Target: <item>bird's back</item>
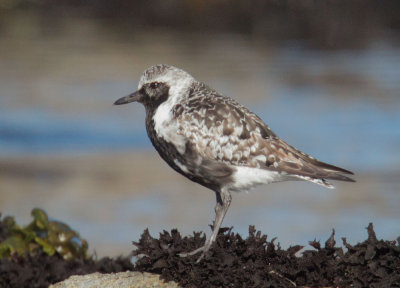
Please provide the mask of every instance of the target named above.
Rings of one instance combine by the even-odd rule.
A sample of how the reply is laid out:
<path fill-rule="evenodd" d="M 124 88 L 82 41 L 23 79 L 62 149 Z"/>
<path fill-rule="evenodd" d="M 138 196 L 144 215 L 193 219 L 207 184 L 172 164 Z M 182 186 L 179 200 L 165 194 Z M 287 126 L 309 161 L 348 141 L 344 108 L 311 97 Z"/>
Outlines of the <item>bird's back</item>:
<path fill-rule="evenodd" d="M 202 162 L 223 164 L 235 171 L 243 167 L 265 170 L 278 173 L 273 181 L 267 179 L 264 183 L 286 180 L 291 177 L 310 181 L 330 187 L 325 179 L 331 179 L 347 181 L 352 180 L 344 175 L 352 172 L 319 161 L 282 141 L 257 115 L 231 98 L 218 93 L 201 82 L 195 82 L 190 89 L 187 97 L 173 107 L 173 115 L 178 127 L 177 133 L 186 139 L 188 148 L 198 159 L 192 164 L 197 165 Z M 188 167 L 190 171 L 195 171 L 197 167 Z"/>

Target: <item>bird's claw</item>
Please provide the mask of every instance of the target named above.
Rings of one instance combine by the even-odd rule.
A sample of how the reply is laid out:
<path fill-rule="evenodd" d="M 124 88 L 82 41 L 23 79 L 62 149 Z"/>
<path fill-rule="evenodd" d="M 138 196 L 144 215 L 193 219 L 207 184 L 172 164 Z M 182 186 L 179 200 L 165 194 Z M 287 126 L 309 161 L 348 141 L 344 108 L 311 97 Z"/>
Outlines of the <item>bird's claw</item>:
<path fill-rule="evenodd" d="M 178 256 L 183 258 L 184 257 L 192 256 L 201 252 L 201 253 L 200 257 L 196 260 L 196 263 L 199 263 L 204 257 L 210 248 L 211 246 L 211 244 L 207 243 L 205 245 L 198 248 L 190 252 L 187 252 L 179 253 Z"/>

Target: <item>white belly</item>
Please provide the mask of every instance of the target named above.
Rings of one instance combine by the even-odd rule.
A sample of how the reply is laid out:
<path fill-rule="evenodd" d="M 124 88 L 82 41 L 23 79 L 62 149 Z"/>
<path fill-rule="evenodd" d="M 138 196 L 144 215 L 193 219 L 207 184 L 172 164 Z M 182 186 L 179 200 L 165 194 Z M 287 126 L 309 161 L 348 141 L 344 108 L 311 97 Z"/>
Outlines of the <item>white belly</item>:
<path fill-rule="evenodd" d="M 228 184 L 227 188 L 232 191 L 236 191 L 238 192 L 242 191 L 246 191 L 258 185 L 265 184 L 287 180 L 287 176 L 280 173 L 274 171 L 270 171 L 263 169 L 247 167 L 234 167 L 237 168 L 233 175 L 233 181 Z"/>

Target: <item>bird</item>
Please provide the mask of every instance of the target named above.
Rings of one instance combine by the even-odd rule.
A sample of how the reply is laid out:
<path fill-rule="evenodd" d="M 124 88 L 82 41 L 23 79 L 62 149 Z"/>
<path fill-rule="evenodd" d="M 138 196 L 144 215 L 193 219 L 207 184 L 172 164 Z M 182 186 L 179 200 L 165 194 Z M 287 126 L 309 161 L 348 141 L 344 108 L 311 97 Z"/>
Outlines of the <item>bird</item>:
<path fill-rule="evenodd" d="M 215 217 L 212 227 L 212 233 L 203 246 L 191 251 L 180 253 L 179 256 L 185 257 L 201 253 L 198 261 L 203 258 L 215 242 L 220 228 L 232 200 L 232 192 L 246 191 L 258 185 L 291 180 L 304 180 L 330 188 L 335 188 L 326 180 L 356 182 L 346 175 L 354 175 L 351 171 L 320 161 L 281 140 L 257 115 L 233 99 L 218 92 L 204 83 L 197 80 L 187 72 L 176 67 L 164 64 L 157 64 L 146 69 L 140 79 L 137 91 L 115 101 L 115 105 L 138 102 L 144 105 L 146 113 L 145 124 L 148 136 L 161 157 L 173 169 L 194 182 L 214 191 L 216 196 Z"/>

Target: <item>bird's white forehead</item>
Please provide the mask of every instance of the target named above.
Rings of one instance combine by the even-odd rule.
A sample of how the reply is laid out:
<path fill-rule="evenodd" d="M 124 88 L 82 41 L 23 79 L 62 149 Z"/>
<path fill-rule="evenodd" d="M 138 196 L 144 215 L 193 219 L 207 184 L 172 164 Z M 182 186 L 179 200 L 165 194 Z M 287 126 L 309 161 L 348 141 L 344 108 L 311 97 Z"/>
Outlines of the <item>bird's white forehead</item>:
<path fill-rule="evenodd" d="M 194 78 L 190 74 L 183 70 L 170 65 L 160 64 L 152 66 L 145 70 L 141 77 L 139 82 L 138 89 L 139 89 L 145 84 L 153 82 L 162 82 L 166 84 L 171 87 L 178 86 L 182 86 L 183 83 L 193 82 Z"/>

